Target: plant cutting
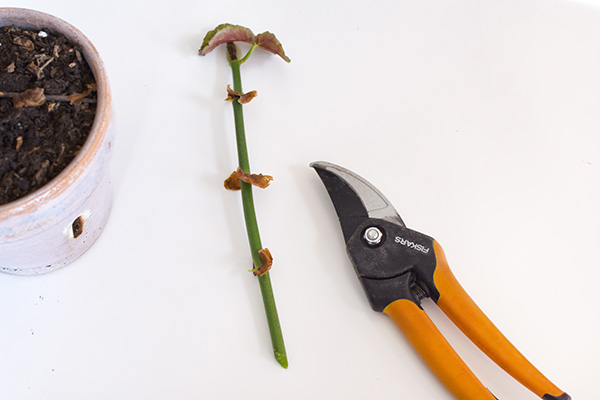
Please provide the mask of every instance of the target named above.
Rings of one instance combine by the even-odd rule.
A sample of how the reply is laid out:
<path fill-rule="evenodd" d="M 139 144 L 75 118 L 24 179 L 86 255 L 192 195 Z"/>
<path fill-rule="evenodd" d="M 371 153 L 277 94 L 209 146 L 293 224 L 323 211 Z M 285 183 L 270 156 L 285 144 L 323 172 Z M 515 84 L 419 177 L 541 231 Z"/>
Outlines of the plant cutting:
<path fill-rule="evenodd" d="M 25 275 L 46 273 L 65 266 L 83 254 L 97 239 L 105 224 L 110 210 L 110 186 L 108 170 L 114 132 L 112 104 L 107 76 L 102 62 L 94 46 L 80 31 L 64 21 L 50 15 L 32 10 L 13 8 L 0 8 L 0 271 Z"/>
<path fill-rule="evenodd" d="M 226 45 L 226 54 L 233 78 L 233 88 L 227 87 L 227 100 L 231 102 L 233 107 L 238 159 L 238 167 L 225 182 L 224 187 L 230 190 L 240 190 L 247 233 L 253 265 L 252 271 L 258 279 L 262 296 L 271 338 L 275 359 L 284 368 L 289 367 L 281 328 L 277 311 L 269 273 L 273 260 L 270 251 L 262 246 L 252 193 L 252 186 L 266 188 L 272 180 L 271 175 L 251 174 L 243 115 L 243 105 L 248 103 L 257 95 L 256 91 L 244 93 L 242 88 L 241 71 L 241 65 L 245 63 L 257 47 L 281 57 L 286 62 L 290 61 L 286 55 L 280 42 L 272 33 L 266 32 L 256 35 L 249 29 L 241 26 L 229 24 L 222 24 L 206 34 L 199 55 L 206 55 L 220 45 Z M 246 54 L 240 57 L 240 49 L 234 42 L 246 42 L 250 47 Z"/>

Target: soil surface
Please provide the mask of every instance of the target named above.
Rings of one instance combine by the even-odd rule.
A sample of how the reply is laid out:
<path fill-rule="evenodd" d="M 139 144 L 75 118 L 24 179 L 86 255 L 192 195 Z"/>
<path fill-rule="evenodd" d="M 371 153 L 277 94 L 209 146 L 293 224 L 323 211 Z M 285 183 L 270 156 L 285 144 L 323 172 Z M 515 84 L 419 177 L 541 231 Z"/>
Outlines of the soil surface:
<path fill-rule="evenodd" d="M 29 31 L 13 27 L 0 27 L 0 205 L 11 202 L 38 189 L 55 177 L 71 162 L 85 142 L 95 118 L 96 106 L 95 79 L 79 47 L 70 42 L 63 36 L 46 29 Z M 28 101 L 33 96 L 36 100 Z"/>

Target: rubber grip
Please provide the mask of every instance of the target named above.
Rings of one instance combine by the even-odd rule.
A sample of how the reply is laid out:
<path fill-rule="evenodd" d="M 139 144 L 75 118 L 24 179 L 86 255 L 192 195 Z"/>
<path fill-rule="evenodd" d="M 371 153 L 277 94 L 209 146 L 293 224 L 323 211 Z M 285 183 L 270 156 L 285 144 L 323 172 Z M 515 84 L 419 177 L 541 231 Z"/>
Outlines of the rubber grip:
<path fill-rule="evenodd" d="M 568 399 L 567 395 L 552 383 L 525 358 L 494 325 L 469 296 L 459 283 L 449 268 L 444 252 L 440 245 L 434 240 L 433 245 L 437 261 L 437 265 L 434 275 L 434 282 L 440 294 L 437 304 L 465 335 L 498 365 L 523 385 L 541 398 L 548 399 L 554 398 L 561 399 Z"/>
<path fill-rule="evenodd" d="M 424 311 L 412 301 L 403 299 L 392 302 L 382 311 L 391 317 L 429 368 L 446 388 L 459 400 L 492 400 L 496 399 L 489 391 L 477 378 L 451 346 Z"/>

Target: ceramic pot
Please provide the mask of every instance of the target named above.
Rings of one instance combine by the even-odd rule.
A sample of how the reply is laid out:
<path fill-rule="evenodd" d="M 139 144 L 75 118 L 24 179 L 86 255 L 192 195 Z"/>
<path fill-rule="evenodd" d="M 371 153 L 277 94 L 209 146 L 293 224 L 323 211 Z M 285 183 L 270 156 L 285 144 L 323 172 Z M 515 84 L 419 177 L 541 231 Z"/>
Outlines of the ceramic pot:
<path fill-rule="evenodd" d="M 0 207 L 0 271 L 23 275 L 43 274 L 65 266 L 79 257 L 96 241 L 107 221 L 111 205 L 111 191 L 108 170 L 114 136 L 113 110 L 108 80 L 104 66 L 97 51 L 89 40 L 77 29 L 64 21 L 47 14 L 31 10 L 12 8 L 0 8 L 0 26 L 12 25 L 29 29 L 48 29 L 64 35 L 82 48 L 84 55 L 94 74 L 97 85 L 97 107 L 95 119 L 86 142 L 74 160 L 56 177 L 44 186 L 31 194 Z"/>

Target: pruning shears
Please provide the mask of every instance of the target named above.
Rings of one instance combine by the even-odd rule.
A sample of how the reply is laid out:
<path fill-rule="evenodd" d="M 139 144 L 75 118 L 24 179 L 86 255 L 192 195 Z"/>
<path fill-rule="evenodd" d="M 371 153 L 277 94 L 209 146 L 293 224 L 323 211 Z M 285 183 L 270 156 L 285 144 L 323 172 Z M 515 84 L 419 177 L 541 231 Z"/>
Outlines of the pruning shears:
<path fill-rule="evenodd" d="M 431 298 L 448 317 L 461 329 L 464 334 L 498 365 L 523 385 L 544 400 L 571 400 L 570 396 L 553 384 L 524 357 L 493 324 L 468 295 L 451 272 L 441 246 L 433 238 L 407 228 L 398 213 L 384 195 L 365 179 L 342 167 L 326 162 L 315 162 L 310 165 L 316 170 L 329 194 L 339 218 L 348 253 L 373 310 L 387 314 L 391 317 L 426 364 L 448 390 L 459 400 L 492 400 L 497 399 L 478 379 L 447 341 L 428 316 L 421 306 L 421 299 Z"/>

